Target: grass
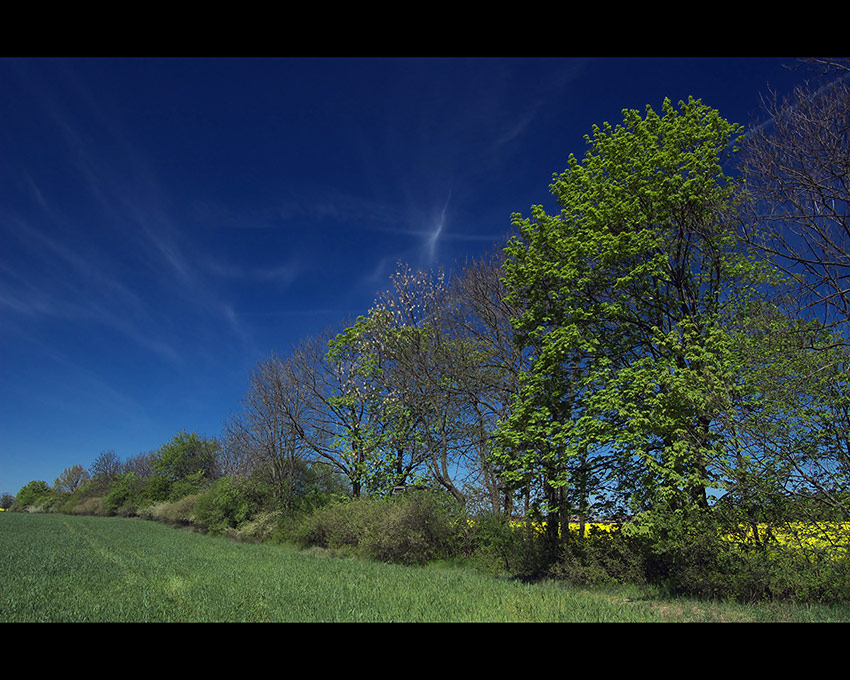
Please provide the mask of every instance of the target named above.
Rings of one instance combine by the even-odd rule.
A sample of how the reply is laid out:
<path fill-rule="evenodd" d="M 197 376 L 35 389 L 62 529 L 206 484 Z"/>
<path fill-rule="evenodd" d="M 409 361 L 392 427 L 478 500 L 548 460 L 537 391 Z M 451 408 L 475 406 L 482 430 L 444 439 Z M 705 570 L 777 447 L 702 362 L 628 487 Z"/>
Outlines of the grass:
<path fill-rule="evenodd" d="M 0 622 L 604 622 L 723 621 L 850 621 L 850 607 L 813 607 L 786 605 L 747 606 L 658 599 L 632 588 L 579 589 L 559 583 L 525 584 L 450 566 L 407 567 L 331 557 L 320 551 L 299 551 L 292 546 L 249 544 L 182 531 L 141 519 L 7 513 L 0 516 Z"/>

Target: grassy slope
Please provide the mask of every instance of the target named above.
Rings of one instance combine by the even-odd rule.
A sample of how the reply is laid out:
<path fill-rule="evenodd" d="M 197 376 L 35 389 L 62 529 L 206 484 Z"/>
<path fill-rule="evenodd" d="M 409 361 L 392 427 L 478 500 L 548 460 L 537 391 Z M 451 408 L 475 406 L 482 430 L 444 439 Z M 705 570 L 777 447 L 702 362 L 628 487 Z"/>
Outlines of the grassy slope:
<path fill-rule="evenodd" d="M 0 585 L 0 621 L 241 621 L 508 622 L 549 621 L 582 622 L 798 620 L 803 621 L 850 620 L 850 610 L 784 606 L 750 607 L 653 600 L 636 597 L 634 589 L 579 590 L 557 583 L 530 585 L 492 578 L 462 569 L 411 568 L 303 553 L 287 546 L 245 544 L 176 530 L 160 524 L 133 519 L 4 513 L 0 518 Z"/>

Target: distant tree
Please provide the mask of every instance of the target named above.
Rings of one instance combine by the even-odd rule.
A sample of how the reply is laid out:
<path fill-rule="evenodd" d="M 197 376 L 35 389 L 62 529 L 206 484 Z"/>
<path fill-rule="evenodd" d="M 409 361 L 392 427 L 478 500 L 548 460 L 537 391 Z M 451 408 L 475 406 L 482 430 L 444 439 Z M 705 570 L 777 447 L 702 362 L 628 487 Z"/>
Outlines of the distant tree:
<path fill-rule="evenodd" d="M 152 464 L 152 458 L 155 452 L 150 452 L 146 453 L 140 453 L 126 460 L 121 467 L 121 471 L 126 472 L 134 472 L 139 479 L 148 479 L 153 476 L 154 472 Z"/>
<path fill-rule="evenodd" d="M 220 449 L 219 443 L 214 439 L 208 439 L 197 434 L 183 431 L 176 435 L 152 455 L 151 466 L 156 473 L 163 476 L 172 482 L 176 482 L 190 478 L 202 479 L 208 482 L 214 481 L 218 476 L 218 456 Z"/>
<path fill-rule="evenodd" d="M 0 496 L 0 508 L 9 509 L 15 501 L 15 497 L 10 493 L 6 492 Z"/>
<path fill-rule="evenodd" d="M 114 479 L 122 470 L 122 464 L 120 458 L 114 450 L 106 450 L 101 452 L 89 468 L 89 473 L 92 478 L 99 478 L 107 480 Z"/>
<path fill-rule="evenodd" d="M 81 487 L 89 478 L 89 473 L 82 466 L 77 464 L 69 468 L 65 468 L 62 473 L 54 482 L 54 487 L 57 491 L 65 493 L 72 493 Z"/>
<path fill-rule="evenodd" d="M 222 439 L 222 468 L 226 474 L 248 476 L 263 480 L 271 486 L 278 501 L 286 507 L 292 503 L 304 461 L 309 457 L 309 447 L 298 435 L 299 425 L 302 421 L 305 402 L 302 388 L 291 369 L 290 361 L 273 354 L 257 365 L 251 375 L 248 391 L 242 401 L 242 409 L 225 423 Z"/>

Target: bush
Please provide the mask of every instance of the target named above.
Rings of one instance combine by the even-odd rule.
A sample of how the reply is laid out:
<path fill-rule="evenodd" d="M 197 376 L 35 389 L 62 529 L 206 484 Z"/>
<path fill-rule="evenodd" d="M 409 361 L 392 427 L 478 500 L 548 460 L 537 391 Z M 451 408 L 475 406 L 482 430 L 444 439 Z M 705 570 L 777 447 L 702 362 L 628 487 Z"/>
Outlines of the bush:
<path fill-rule="evenodd" d="M 671 594 L 714 599 L 732 599 L 745 602 L 773 600 L 836 602 L 850 598 L 850 560 L 847 556 L 837 557 L 834 551 L 785 546 L 770 540 L 757 544 L 741 543 L 727 539 L 738 526 L 734 519 L 706 511 L 654 510 L 630 528 L 632 550 L 642 558 L 647 580 L 667 589 Z"/>
<path fill-rule="evenodd" d="M 211 487 L 198 496 L 194 507 L 195 521 L 198 527 L 210 533 L 220 534 L 225 532 L 229 529 L 235 529 L 251 517 L 255 508 L 245 491 L 245 485 L 232 477 L 223 477 L 215 482 Z"/>
<path fill-rule="evenodd" d="M 204 488 L 208 486 L 208 482 L 203 471 L 200 470 L 188 476 L 172 482 L 168 499 L 172 501 L 176 501 L 184 497 L 200 493 Z"/>
<path fill-rule="evenodd" d="M 167 478 L 161 475 L 153 475 L 145 482 L 144 491 L 145 505 L 150 504 L 161 503 L 167 501 L 171 498 L 172 490 L 172 482 Z"/>
<path fill-rule="evenodd" d="M 511 525 L 510 517 L 501 514 L 483 513 L 473 518 L 470 523 L 470 537 L 474 562 L 477 568 L 488 573 L 519 573 L 527 571 L 529 560 L 525 559 L 527 545 L 523 538 L 523 533 L 517 528 Z"/>
<path fill-rule="evenodd" d="M 377 504 L 373 501 L 365 499 L 354 499 L 330 503 L 309 514 L 303 516 L 287 527 L 288 531 L 281 537 L 292 541 L 302 548 L 314 546 L 330 549 L 347 554 L 355 553 L 371 527 L 377 524 L 379 513 Z"/>
<path fill-rule="evenodd" d="M 587 528 L 585 537 L 581 538 L 577 533 L 563 546 L 559 559 L 548 569 L 548 577 L 569 581 L 577 585 L 592 585 L 612 583 L 623 583 L 642 584 L 646 582 L 645 573 L 645 563 L 640 552 L 621 530 L 608 530 L 592 525 Z"/>
<path fill-rule="evenodd" d="M 451 502 L 446 503 L 439 493 L 425 491 L 406 494 L 385 502 L 376 524 L 363 538 L 361 545 L 366 556 L 382 561 L 405 564 L 424 564 L 432 560 L 456 557 L 461 551 L 467 525 L 466 518 L 457 513 Z"/>
<path fill-rule="evenodd" d="M 426 491 L 383 499 L 357 499 L 333 503 L 284 526 L 277 535 L 278 539 L 291 540 L 302 548 L 315 547 L 325 548 L 342 555 L 354 555 L 389 562 L 408 564 L 423 564 L 433 559 L 451 558 L 461 552 L 466 525 L 465 517 L 462 524 L 451 502 L 447 502 L 437 493 Z"/>
<path fill-rule="evenodd" d="M 106 516 L 110 514 L 105 506 L 103 497 L 92 496 L 74 499 L 62 506 L 62 512 L 68 514 L 81 515 Z"/>
<path fill-rule="evenodd" d="M 224 532 L 226 536 L 235 540 L 248 542 L 259 543 L 272 540 L 278 530 L 285 515 L 284 511 L 274 510 L 257 514 L 255 517 L 245 522 L 235 529 L 229 529 Z"/>
<path fill-rule="evenodd" d="M 26 511 L 34 511 L 50 504 L 53 499 L 54 493 L 50 486 L 44 480 L 34 480 L 29 482 L 20 489 L 15 500 L 15 509 Z"/>
<path fill-rule="evenodd" d="M 103 502 L 103 506 L 108 515 L 127 517 L 137 515 L 139 506 L 143 504 L 143 495 L 144 481 L 139 479 L 134 472 L 127 472 L 117 475 L 110 485 Z"/>
<path fill-rule="evenodd" d="M 199 495 L 189 495 L 172 502 L 163 502 L 147 506 L 139 510 L 139 516 L 142 518 L 180 526 L 192 526 L 195 522 L 194 507 Z"/>

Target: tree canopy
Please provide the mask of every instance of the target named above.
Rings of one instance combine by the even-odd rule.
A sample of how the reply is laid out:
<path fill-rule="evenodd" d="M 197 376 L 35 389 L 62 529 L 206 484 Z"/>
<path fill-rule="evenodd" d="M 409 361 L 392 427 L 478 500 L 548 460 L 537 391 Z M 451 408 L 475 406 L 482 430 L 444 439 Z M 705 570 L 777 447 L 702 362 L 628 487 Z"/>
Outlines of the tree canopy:
<path fill-rule="evenodd" d="M 570 156 L 567 170 L 555 177 L 550 189 L 561 207 L 560 214 L 548 215 L 541 206 L 533 206 L 530 219 L 515 214 L 513 221 L 518 233 L 508 244 L 505 277 L 511 300 L 522 302 L 526 310 L 515 322 L 520 343 L 533 356 L 511 416 L 502 424 L 499 460 L 515 483 L 542 473 L 548 513 L 565 509 L 562 489 L 578 476 L 572 464 L 592 453 L 609 457 L 608 470 L 622 476 L 638 473 L 641 483 L 631 486 L 629 501 L 633 507 L 662 497 L 677 504 L 708 505 L 707 492 L 715 483 L 708 466 L 716 444 L 712 395 L 714 376 L 723 375 L 729 352 L 725 325 L 747 301 L 763 278 L 759 265 L 742 251 L 736 232 L 737 184 L 723 170 L 741 129 L 693 97 L 676 107 L 666 99 L 662 112 L 625 110 L 622 125 L 595 126 L 583 160 Z"/>

